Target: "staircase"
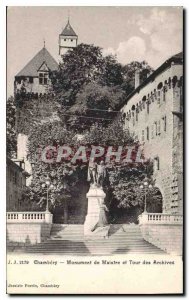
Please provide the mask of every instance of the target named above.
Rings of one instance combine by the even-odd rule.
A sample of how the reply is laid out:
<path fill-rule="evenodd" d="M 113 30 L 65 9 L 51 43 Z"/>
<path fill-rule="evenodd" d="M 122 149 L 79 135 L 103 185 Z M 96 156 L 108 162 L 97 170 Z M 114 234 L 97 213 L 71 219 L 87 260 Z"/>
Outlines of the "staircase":
<path fill-rule="evenodd" d="M 26 251 L 29 253 L 56 254 L 69 255 L 101 255 L 124 254 L 164 254 L 166 253 L 153 245 L 145 241 L 142 237 L 139 226 L 134 224 L 130 225 L 124 224 L 120 224 L 110 225 L 109 234 L 108 240 L 101 237 L 95 236 L 94 239 L 84 237 L 83 230 L 83 225 L 54 224 L 51 231 L 51 237 L 46 242 L 27 247 Z"/>

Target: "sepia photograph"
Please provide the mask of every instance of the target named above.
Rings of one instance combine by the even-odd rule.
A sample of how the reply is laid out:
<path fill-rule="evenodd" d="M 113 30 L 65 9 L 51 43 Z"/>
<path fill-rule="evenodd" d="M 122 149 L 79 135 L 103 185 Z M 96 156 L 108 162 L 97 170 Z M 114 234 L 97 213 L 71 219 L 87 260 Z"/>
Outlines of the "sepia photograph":
<path fill-rule="evenodd" d="M 6 115 L 6 231 L 7 253 L 7 294 L 183 294 L 183 288 L 183 93 L 183 23 L 183 7 L 168 6 L 7 6 L 7 86 Z"/>

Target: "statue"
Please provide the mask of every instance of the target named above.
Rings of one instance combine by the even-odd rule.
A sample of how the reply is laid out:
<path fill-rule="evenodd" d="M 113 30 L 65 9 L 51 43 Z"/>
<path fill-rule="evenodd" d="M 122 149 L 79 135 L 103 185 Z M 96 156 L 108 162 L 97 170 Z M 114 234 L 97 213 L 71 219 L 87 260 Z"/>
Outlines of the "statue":
<path fill-rule="evenodd" d="M 103 236 L 104 238 L 108 238 L 109 227 L 110 227 L 108 222 L 108 218 L 107 214 L 109 211 L 107 207 L 104 202 L 104 200 L 100 202 L 99 201 L 99 206 L 100 210 L 98 222 L 95 225 L 91 230 L 91 232 L 93 232 L 98 228 L 105 228 L 105 230 L 103 232 Z"/>
<path fill-rule="evenodd" d="M 87 179 L 91 184 L 96 186 L 97 184 L 97 163 L 94 163 L 96 162 L 90 160 L 89 162 L 88 171 L 88 179 Z"/>
<path fill-rule="evenodd" d="M 91 184 L 88 192 L 86 196 L 88 199 L 88 210 L 85 221 L 84 226 L 84 235 L 87 236 L 93 236 L 95 230 L 95 234 L 106 237 L 108 236 L 108 223 L 107 214 L 108 210 L 104 202 L 106 195 L 104 192 L 102 186 L 103 188 L 104 181 L 106 177 L 106 169 L 104 161 L 100 161 L 100 163 L 95 162 L 91 160 L 90 162 L 89 160 L 88 173 L 88 180 Z M 98 233 L 99 229 L 101 231 Z"/>
<path fill-rule="evenodd" d="M 106 176 L 106 168 L 103 160 L 102 162 L 101 160 L 100 164 L 97 164 L 97 163 L 93 161 L 89 161 L 88 174 L 88 181 L 92 183 L 92 185 L 98 187 L 102 187 L 103 185 L 104 180 Z"/>
<path fill-rule="evenodd" d="M 99 165 L 97 165 L 97 185 L 101 187 L 102 187 L 106 176 L 106 168 L 104 162 L 105 161 L 101 161 Z"/>

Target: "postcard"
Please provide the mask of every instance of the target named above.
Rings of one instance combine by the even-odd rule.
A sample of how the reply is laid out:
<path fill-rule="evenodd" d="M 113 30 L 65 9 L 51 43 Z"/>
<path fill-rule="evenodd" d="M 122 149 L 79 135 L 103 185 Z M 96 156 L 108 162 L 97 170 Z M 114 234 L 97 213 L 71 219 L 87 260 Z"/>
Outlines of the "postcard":
<path fill-rule="evenodd" d="M 6 224 L 7 238 L 7 294 L 14 294 L 183 294 L 183 98 L 183 7 L 149 6 L 143 7 L 127 6 L 7 6 L 7 13 L 7 166 Z"/>

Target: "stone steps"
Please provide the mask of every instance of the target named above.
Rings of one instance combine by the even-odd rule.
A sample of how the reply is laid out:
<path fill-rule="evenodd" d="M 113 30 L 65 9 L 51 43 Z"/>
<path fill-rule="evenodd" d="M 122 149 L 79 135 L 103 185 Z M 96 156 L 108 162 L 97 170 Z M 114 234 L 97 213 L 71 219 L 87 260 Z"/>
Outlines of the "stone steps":
<path fill-rule="evenodd" d="M 84 230 L 83 225 L 60 225 L 58 226 L 53 226 L 53 228 L 51 231 L 51 239 L 56 239 L 56 240 L 60 239 L 71 240 L 79 240 L 84 238 Z M 116 236 L 122 234 L 120 233 L 125 233 L 125 235 L 124 239 L 135 240 L 142 239 L 141 233 L 139 228 L 137 226 L 133 227 L 132 226 L 128 227 L 123 226 L 111 225 L 109 231 L 109 238 L 111 239 L 116 238 Z M 99 237 L 97 236 L 96 238 L 94 234 L 95 239 Z"/>
<path fill-rule="evenodd" d="M 109 232 L 109 238 L 105 239 L 101 237 L 95 236 L 95 240 L 84 236 L 83 231 L 83 225 L 77 225 L 55 224 L 51 231 L 51 237 L 46 242 L 27 247 L 26 250 L 29 253 L 53 254 L 72 255 L 105 255 L 135 253 L 146 254 L 165 254 L 165 252 L 159 249 L 153 245 L 145 241 L 142 237 L 139 226 L 135 225 L 111 225 Z"/>

